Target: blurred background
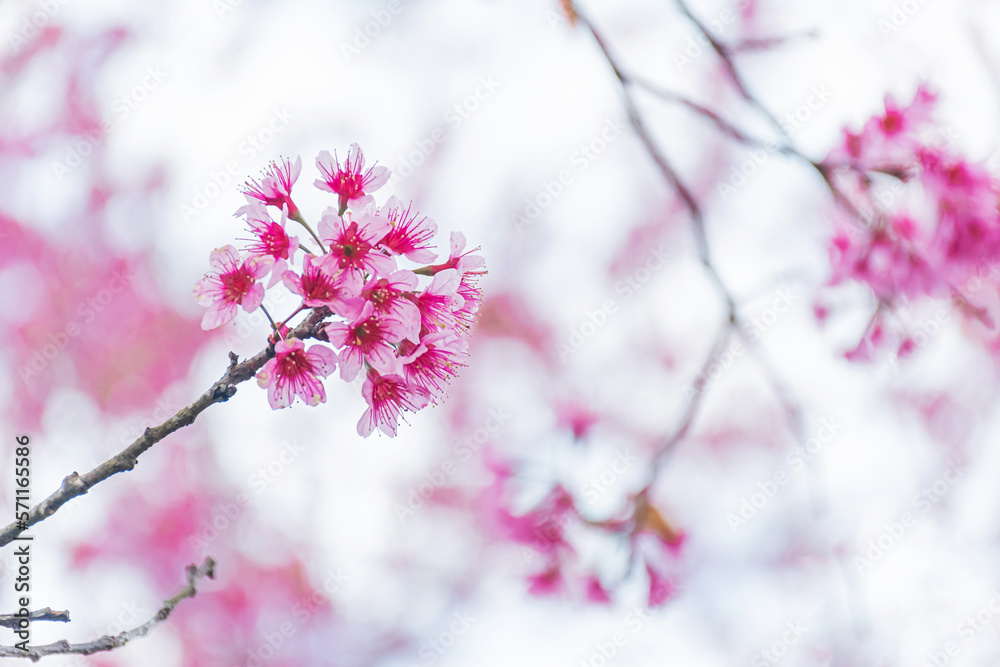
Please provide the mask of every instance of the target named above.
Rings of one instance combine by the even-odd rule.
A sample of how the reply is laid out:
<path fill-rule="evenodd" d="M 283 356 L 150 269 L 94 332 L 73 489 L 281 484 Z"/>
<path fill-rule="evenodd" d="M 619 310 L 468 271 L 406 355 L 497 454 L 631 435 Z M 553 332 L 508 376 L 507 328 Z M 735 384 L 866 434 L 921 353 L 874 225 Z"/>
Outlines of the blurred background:
<path fill-rule="evenodd" d="M 72 624 L 36 624 L 32 641 L 84 641 L 142 624 L 183 584 L 183 567 L 211 555 L 219 575 L 146 637 L 107 654 L 45 658 L 49 665 L 567 665 L 992 665 L 1000 651 L 1000 507 L 996 349 L 944 299 L 906 303 L 906 327 L 925 334 L 912 358 L 883 349 L 861 364 L 844 358 L 863 335 L 875 303 L 867 285 L 828 285 L 835 204 L 821 176 L 800 159 L 731 141 L 701 114 L 632 88 L 645 128 L 700 203 L 715 267 L 752 330 L 753 346 L 712 348 L 726 325 L 726 305 L 701 263 L 688 212 L 630 124 L 621 85 L 590 31 L 557 0 L 190 1 L 154 3 L 7 0 L 0 7 L 0 309 L 4 466 L 13 471 L 14 435 L 31 435 L 33 500 L 54 491 L 66 474 L 90 469 L 193 400 L 223 373 L 230 349 L 244 358 L 263 349 L 269 327 L 258 313 L 206 334 L 191 292 L 214 248 L 249 236 L 233 212 L 244 203 L 238 187 L 280 156 L 304 159 L 295 200 L 311 220 L 330 202 L 312 183 L 319 150 L 345 152 L 353 141 L 394 175 L 376 199 L 395 194 L 482 250 L 489 272 L 470 361 L 444 404 L 413 415 L 395 439 L 357 436 L 361 385 L 327 380 L 327 404 L 273 412 L 253 382 L 144 455 L 134 471 L 111 478 L 34 528 L 33 606 L 71 610 Z M 746 86 L 805 156 L 818 161 L 883 108 L 886 93 L 908 104 L 921 82 L 939 93 L 935 130 L 950 149 L 996 168 L 1000 103 L 1000 7 L 981 0 L 691 2 L 689 8 L 732 53 Z M 712 107 L 756 138 L 786 141 L 735 88 L 721 60 L 674 1 L 593 1 L 579 6 L 624 70 Z M 12 548 L 4 550 L 0 611 L 14 610 Z M 638 517 L 636 494 L 648 486 L 645 537 L 615 523 Z M 691 420 L 663 463 L 652 465 L 668 436 Z M 297 305 L 275 293 L 264 304 L 285 315 Z M 12 472 L 0 477 L 0 490 L 13 506 Z"/>

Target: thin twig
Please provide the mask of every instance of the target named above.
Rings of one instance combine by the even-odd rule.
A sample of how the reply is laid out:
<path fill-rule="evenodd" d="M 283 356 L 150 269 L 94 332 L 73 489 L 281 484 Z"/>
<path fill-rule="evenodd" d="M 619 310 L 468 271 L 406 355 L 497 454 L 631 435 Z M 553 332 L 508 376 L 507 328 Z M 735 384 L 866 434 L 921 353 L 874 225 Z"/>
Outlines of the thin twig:
<path fill-rule="evenodd" d="M 605 41 L 589 19 L 577 9 L 577 18 L 589 31 L 600 48 L 620 83 L 626 108 L 632 125 L 644 146 L 664 178 L 676 192 L 689 212 L 698 253 L 701 262 L 722 296 L 726 304 L 727 316 L 730 322 L 734 322 L 736 309 L 734 299 L 725 285 L 712 262 L 703 213 L 693 194 L 668 159 L 660 150 L 641 117 L 629 87 L 630 78 L 619 65 L 609 49 Z"/>
<path fill-rule="evenodd" d="M 165 601 L 162 606 L 152 618 L 145 623 L 133 629 L 124 631 L 114 636 L 105 635 L 87 643 L 73 644 L 65 640 L 45 645 L 30 647 L 26 651 L 12 646 L 0 646 L 0 657 L 11 657 L 26 658 L 34 662 L 47 655 L 71 654 L 86 655 L 112 650 L 125 645 L 132 640 L 144 636 L 157 625 L 165 621 L 180 602 L 197 594 L 197 582 L 204 577 L 214 579 L 215 560 L 208 557 L 201 566 L 190 565 L 186 570 L 187 585 L 173 597 Z"/>
<path fill-rule="evenodd" d="M 748 87 L 739 73 L 732 58 L 733 52 L 729 47 L 719 41 L 715 37 L 700 20 L 692 12 L 684 0 L 675 0 L 680 10 L 707 40 L 722 62 L 724 67 L 741 96 L 753 107 L 774 127 L 783 135 L 788 135 L 778 120 L 755 96 L 750 93 Z"/>
<path fill-rule="evenodd" d="M 0 627 L 5 627 L 13 629 L 19 629 L 21 621 L 26 620 L 30 622 L 43 621 L 70 622 L 70 616 L 68 611 L 55 611 L 48 607 L 31 612 L 26 616 L 22 616 L 14 614 L 0 614 Z"/>
<path fill-rule="evenodd" d="M 657 452 L 652 462 L 650 472 L 650 481 L 640 493 L 647 492 L 658 476 L 661 469 L 678 444 L 688 433 L 701 406 L 705 387 L 709 378 L 709 369 L 716 362 L 716 358 L 722 353 L 730 337 L 731 326 L 727 326 L 720 335 L 710 350 L 691 386 L 694 392 L 680 420 L 679 424 L 673 432 L 664 437 L 657 448 Z"/>

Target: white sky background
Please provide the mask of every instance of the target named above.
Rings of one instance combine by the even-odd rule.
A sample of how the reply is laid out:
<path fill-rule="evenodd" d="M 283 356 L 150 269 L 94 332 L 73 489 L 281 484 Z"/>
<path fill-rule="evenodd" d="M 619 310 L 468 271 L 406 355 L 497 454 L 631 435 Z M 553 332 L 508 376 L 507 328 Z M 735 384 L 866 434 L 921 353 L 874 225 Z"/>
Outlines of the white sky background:
<path fill-rule="evenodd" d="M 220 18 L 210 0 L 163 3 L 75 2 L 60 10 L 59 21 L 97 27 L 122 19 L 137 26 L 138 37 L 113 60 L 99 91 L 111 116 L 114 100 L 142 81 L 149 66 L 167 75 L 107 138 L 114 162 L 126 177 L 133 162 L 157 155 L 169 164 L 170 193 L 158 220 L 134 220 L 124 208 L 118 226 L 123 245 L 154 237 L 163 274 L 174 301 L 195 314 L 190 288 L 206 269 L 209 251 L 244 231 L 231 214 L 242 202 L 234 186 L 279 155 L 303 155 L 304 168 L 296 201 L 313 220 L 327 201 L 312 185 L 315 153 L 360 143 L 368 156 L 398 172 L 401 158 L 441 126 L 448 134 L 426 165 L 377 194 L 411 198 L 447 232 L 460 230 L 482 247 L 491 273 L 485 284 L 530 284 L 534 298 L 567 333 L 610 293 L 602 267 L 630 227 L 661 205 L 664 189 L 637 139 L 628 131 L 548 208 L 526 237 L 515 236 L 509 216 L 537 194 L 610 119 L 625 119 L 615 80 L 586 34 L 550 20 L 556 1 L 400 0 L 400 12 L 349 63 L 340 48 L 387 3 L 245 0 Z M 758 483 L 784 467 L 784 451 L 753 447 L 722 463 L 695 449 L 679 453 L 664 482 L 672 513 L 692 534 L 691 569 L 684 592 L 626 644 L 609 664 L 706 666 L 746 664 L 797 619 L 810 629 L 781 665 L 824 665 L 824 646 L 855 647 L 854 664 L 919 665 L 951 640 L 962 648 L 952 665 L 994 665 L 1000 642 L 995 628 L 962 640 L 955 629 L 997 591 L 997 422 L 983 417 L 994 393 L 993 369 L 952 324 L 898 374 L 884 360 L 870 368 L 848 366 L 837 356 L 858 337 L 870 312 L 861 292 L 837 291 L 838 315 L 824 331 L 816 327 L 810 306 L 825 275 L 824 218 L 830 201 L 817 176 L 797 164 L 775 158 L 726 204 L 713 195 L 706 209 L 716 263 L 750 315 L 768 306 L 778 285 L 790 286 L 800 298 L 763 341 L 764 346 L 805 407 L 808 433 L 832 416 L 847 425 L 820 458 L 816 471 L 783 488 L 750 525 L 734 535 L 724 519 Z M 955 143 L 973 159 L 993 159 L 997 150 L 1000 54 L 991 38 L 1000 28 L 1000 8 L 990 2 L 928 0 L 887 40 L 877 26 L 901 3 L 864 1 L 772 2 L 763 4 L 761 23 L 771 35 L 816 30 L 819 36 L 738 60 L 752 89 L 780 117 L 804 104 L 813 86 L 826 86 L 833 95 L 793 136 L 799 146 L 818 159 L 837 141 L 845 123 L 858 128 L 890 90 L 907 103 L 920 79 L 941 92 L 941 110 Z M 431 593 L 401 597 L 382 560 L 405 540 L 391 506 L 448 452 L 437 410 L 423 411 L 394 439 L 359 440 L 353 429 L 364 407 L 358 389 L 331 380 L 327 407 L 272 413 L 253 387 L 204 418 L 237 485 L 292 437 L 309 449 L 270 489 L 259 519 L 280 525 L 311 502 L 324 509 L 309 517 L 328 558 L 314 566 L 315 577 L 334 564 L 353 576 L 342 596 L 361 614 L 395 615 L 429 638 L 446 626 Z M 436 665 L 577 665 L 620 628 L 633 604 L 600 610 L 528 598 L 512 571 L 488 575 L 482 593 L 466 607 L 478 622 Z M 718 307 L 697 268 L 687 234 L 678 232 L 673 248 L 683 257 L 575 359 L 584 379 L 598 359 L 625 354 L 639 327 L 652 327 L 668 336 L 688 373 L 695 371 L 715 330 Z M 591 2 L 586 7 L 627 67 L 700 98 L 718 94 L 719 84 L 705 84 L 711 53 L 680 73 L 672 58 L 695 33 L 667 1 Z M 955 390 L 951 421 L 973 425 L 960 453 L 973 465 L 965 477 L 865 576 L 857 575 L 852 558 L 912 505 L 913 494 L 942 476 L 948 453 L 910 410 L 889 399 L 937 387 Z M 644 97 L 643 106 L 662 145 L 690 180 L 705 173 L 705 126 Z M 842 573 L 828 561 L 777 568 L 768 559 L 799 525 L 804 536 L 816 533 L 810 488 L 826 490 L 825 537 L 844 551 Z M 755 424 L 761 404 L 743 405 L 755 371 L 742 368 L 715 388 L 706 404 L 706 420 Z M 197 216 L 185 222 L 180 211 L 232 159 L 239 163 L 237 177 Z M 459 127 L 450 127 L 444 113 L 476 91 L 482 76 L 500 84 Z M 278 108 L 294 118 L 260 153 L 240 151 L 248 136 L 266 128 Z M 188 394 L 216 379 L 226 351 L 222 345 L 198 361 Z M 682 403 L 678 392 L 636 398 L 640 404 L 672 407 L 647 419 L 668 429 Z M 513 415 L 529 415 L 512 379 L 497 376 L 497 392 Z M 7 2 L 0 10 L 4 27 L 33 5 Z M 727 115 L 764 135 L 767 128 L 729 105 Z M 169 653 L 142 652 L 145 665 L 172 665 Z M 702 18 L 719 17 L 725 3 L 697 3 Z M 69 196 L 51 198 L 44 206 L 73 206 Z M 60 188 L 46 164 L 38 177 Z M 390 664 L 421 664 L 417 655 Z M 253 339 L 240 354 L 260 348 Z"/>

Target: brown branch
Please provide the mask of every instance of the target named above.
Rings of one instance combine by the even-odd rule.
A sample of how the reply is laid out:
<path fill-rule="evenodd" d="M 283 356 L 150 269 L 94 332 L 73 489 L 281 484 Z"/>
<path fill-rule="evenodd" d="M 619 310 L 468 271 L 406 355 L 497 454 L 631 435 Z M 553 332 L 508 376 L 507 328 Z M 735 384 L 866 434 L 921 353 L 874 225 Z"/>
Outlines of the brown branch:
<path fill-rule="evenodd" d="M 14 614 L 0 614 L 0 627 L 5 627 L 13 629 L 19 629 L 21 622 L 25 620 L 30 622 L 43 621 L 70 622 L 70 616 L 68 611 L 55 611 L 48 607 L 45 608 L 31 612 L 27 617 Z"/>
<path fill-rule="evenodd" d="M 269 344 L 267 348 L 256 355 L 242 362 L 238 362 L 238 357 L 230 351 L 230 366 L 220 379 L 195 401 L 158 426 L 149 428 L 134 442 L 119 453 L 83 475 L 74 472 L 65 478 L 57 490 L 30 510 L 27 521 L 11 523 L 0 531 L 0 547 L 8 545 L 29 527 L 45 520 L 71 499 L 86 494 L 92 487 L 116 474 L 134 469 L 139 456 L 170 434 L 194 422 L 197 416 L 213 404 L 227 401 L 237 392 L 237 385 L 252 378 L 274 354 L 274 344 Z M 289 333 L 288 337 L 306 339 L 318 336 L 321 322 L 332 313 L 326 307 L 314 310 L 301 324 Z"/>
<path fill-rule="evenodd" d="M 124 631 L 114 636 L 105 635 L 87 643 L 72 644 L 65 640 L 45 645 L 30 647 L 25 651 L 15 647 L 0 646 L 0 657 L 10 657 L 27 658 L 34 662 L 47 655 L 71 654 L 86 655 L 112 650 L 123 646 L 132 640 L 146 635 L 152 628 L 166 620 L 181 601 L 195 596 L 197 582 L 204 577 L 214 579 L 215 561 L 208 557 L 201 566 L 190 565 L 186 570 L 187 585 L 173 597 L 164 601 L 163 605 L 149 621 L 133 629 Z"/>
<path fill-rule="evenodd" d="M 819 37 L 819 32 L 812 30 L 801 33 L 777 37 L 747 38 L 730 45 L 729 49 L 731 53 L 739 53 L 773 49 L 782 46 L 788 42 L 799 39 L 813 39 Z"/>
<path fill-rule="evenodd" d="M 712 261 L 706 232 L 704 215 L 695 197 L 666 156 L 661 152 L 641 116 L 630 89 L 631 79 L 618 64 L 600 33 L 596 29 L 591 21 L 577 8 L 577 18 L 589 31 L 597 43 L 620 83 L 629 119 L 639 138 L 664 178 L 675 191 L 689 211 L 699 257 L 701 262 L 726 303 L 727 315 L 730 322 L 735 322 L 735 301 L 719 275 Z"/>
<path fill-rule="evenodd" d="M 715 124 L 723 133 L 748 145 L 760 145 L 759 141 L 744 133 L 716 112 L 703 105 L 625 72 L 611 53 L 606 42 L 590 20 L 577 9 L 578 20 L 589 30 L 619 81 L 631 122 L 643 144 L 665 179 L 677 193 L 689 212 L 701 262 L 724 300 L 727 313 L 727 326 L 711 349 L 693 386 L 696 392 L 683 414 L 677 427 L 663 438 L 653 459 L 650 480 L 645 490 L 651 487 L 667 459 L 681 440 L 687 435 L 700 408 L 702 392 L 707 381 L 706 373 L 729 339 L 730 330 L 742 338 L 741 323 L 735 299 L 726 286 L 712 261 L 707 237 L 704 214 L 690 189 L 686 186 L 672 165 L 659 149 L 644 123 L 630 90 L 631 84 L 640 87 L 668 101 L 680 104 L 700 114 Z M 762 350 L 756 352 L 762 369 L 773 387 L 793 432 L 798 437 L 802 431 L 802 411 Z M 677 0 L 682 11 L 706 36 L 724 62 L 741 94 L 785 134 L 777 120 L 747 89 L 737 71 L 727 48 L 716 40 L 688 9 L 683 0 Z M 818 171 L 842 205 L 851 205 L 837 187 L 828 168 L 811 160 L 788 142 L 776 148 L 779 152 L 799 158 Z"/>
<path fill-rule="evenodd" d="M 773 114 L 753 95 L 749 91 L 748 87 L 739 73 L 732 58 L 734 52 L 727 46 L 718 40 L 692 12 L 684 0 L 675 0 L 680 10 L 707 40 L 722 62 L 725 69 L 741 96 L 752 106 L 773 126 L 783 135 L 787 133 Z"/>
<path fill-rule="evenodd" d="M 766 142 L 750 136 L 725 119 L 717 112 L 676 92 L 667 89 L 646 79 L 631 75 L 628 80 L 641 88 L 665 101 L 686 107 L 709 120 L 724 134 L 743 144 L 761 147 L 766 147 Z M 778 150 L 785 153 L 789 148 L 781 146 Z"/>
<path fill-rule="evenodd" d="M 717 356 L 721 354 L 730 338 L 731 325 L 725 328 L 711 348 L 691 386 L 695 393 L 681 417 L 679 424 L 672 432 L 663 438 L 653 459 L 650 470 L 650 480 L 640 492 L 645 495 L 655 482 L 661 469 L 678 444 L 688 433 L 701 406 L 705 387 L 709 378 L 708 373 Z"/>

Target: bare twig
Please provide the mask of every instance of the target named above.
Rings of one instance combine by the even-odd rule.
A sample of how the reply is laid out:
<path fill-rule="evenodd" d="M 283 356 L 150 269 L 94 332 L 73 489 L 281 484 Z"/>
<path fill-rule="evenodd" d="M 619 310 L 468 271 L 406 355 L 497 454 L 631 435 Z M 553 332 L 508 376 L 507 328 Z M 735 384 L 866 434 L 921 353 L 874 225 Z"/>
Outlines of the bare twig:
<path fill-rule="evenodd" d="M 13 629 L 18 629 L 22 621 L 26 619 L 30 622 L 45 621 L 70 622 L 70 616 L 68 611 L 55 611 L 48 607 L 31 612 L 26 617 L 13 614 L 0 614 L 0 627 L 5 627 Z"/>
<path fill-rule="evenodd" d="M 701 406 L 705 387 L 708 381 L 710 368 L 715 361 L 716 357 L 722 353 L 730 337 L 731 326 L 727 326 L 719 336 L 709 352 L 691 386 L 694 393 L 682 415 L 678 426 L 670 433 L 664 437 L 657 448 L 657 452 L 651 464 L 650 479 L 648 483 L 640 493 L 646 493 L 656 480 L 660 471 L 678 444 L 687 434 Z"/>
<path fill-rule="evenodd" d="M 265 363 L 274 356 L 274 345 L 269 345 L 265 350 L 240 363 L 234 354 L 230 352 L 230 366 L 220 379 L 195 401 L 158 426 L 149 428 L 134 442 L 119 453 L 83 475 L 74 472 L 67 476 L 57 490 L 30 510 L 27 521 L 11 523 L 0 531 L 0 547 L 8 545 L 28 528 L 50 517 L 69 500 L 87 493 L 90 488 L 116 474 L 134 469 L 139 456 L 170 434 L 194 422 L 197 416 L 211 405 L 229 400 L 237 392 L 237 385 L 252 378 Z M 287 334 L 289 338 L 311 338 L 317 336 L 322 321 L 332 313 L 326 308 L 315 309 L 298 327 Z"/>
<path fill-rule="evenodd" d="M 202 577 L 214 578 L 215 561 L 208 557 L 201 566 L 190 565 L 186 570 L 187 584 L 175 596 L 165 601 L 155 615 L 145 623 L 133 629 L 124 631 L 114 636 L 106 635 L 86 643 L 72 644 L 65 640 L 45 645 L 30 647 L 25 651 L 15 647 L 0 646 L 0 657 L 10 657 L 27 658 L 34 662 L 45 656 L 67 654 L 89 655 L 118 648 L 139 637 L 145 636 L 152 628 L 166 620 L 181 601 L 195 596 L 197 583 Z"/>
<path fill-rule="evenodd" d="M 730 45 L 729 49 L 731 53 L 737 53 L 750 52 L 762 50 L 769 50 L 783 45 L 788 42 L 799 39 L 813 39 L 818 37 L 819 33 L 814 30 L 801 33 L 777 37 L 751 38 L 744 39 Z"/>
<path fill-rule="evenodd" d="M 703 213 L 695 197 L 666 156 L 661 152 L 639 113 L 630 89 L 631 79 L 618 64 L 600 33 L 596 29 L 591 21 L 577 9 L 577 19 L 589 30 L 621 84 L 625 105 L 632 125 L 647 151 L 664 178 L 675 191 L 689 212 L 699 258 L 710 278 L 715 284 L 726 304 L 727 316 L 731 323 L 735 321 L 735 302 L 712 262 Z"/>
<path fill-rule="evenodd" d="M 740 336 L 741 321 L 735 299 L 723 281 L 712 260 L 703 212 L 695 197 L 651 136 L 637 108 L 630 87 L 637 86 L 667 101 L 683 105 L 708 119 L 725 134 L 747 145 L 766 145 L 741 130 L 708 107 L 626 72 L 611 53 L 607 43 L 591 21 L 577 9 L 578 21 L 584 25 L 592 35 L 619 81 L 630 120 L 641 141 L 666 181 L 675 191 L 689 212 L 700 260 L 724 302 L 727 315 L 727 327 L 710 351 L 694 384 L 696 393 L 685 410 L 677 427 L 663 438 L 653 461 L 650 485 L 654 482 L 661 468 L 676 446 L 688 433 L 699 409 L 707 371 L 729 339 L 730 330 Z M 706 36 L 725 64 L 742 96 L 784 133 L 777 120 L 746 88 L 730 56 L 730 51 L 715 39 L 689 10 L 683 0 L 676 0 L 683 12 Z M 770 362 L 761 350 L 757 350 L 757 358 L 774 389 L 793 433 L 800 438 L 802 431 L 801 410 Z M 812 161 L 788 142 L 774 148 L 780 152 L 798 158 L 817 170 L 840 203 L 857 215 L 856 210 L 836 186 L 829 169 L 825 165 Z"/>
<path fill-rule="evenodd" d="M 734 85 L 742 97 L 752 106 L 775 128 L 783 135 L 788 134 L 778 120 L 755 96 L 750 93 L 746 84 L 738 71 L 732 58 L 733 52 L 729 47 L 719 41 L 693 13 L 684 0 L 675 0 L 680 10 L 707 40 L 722 62 Z"/>

